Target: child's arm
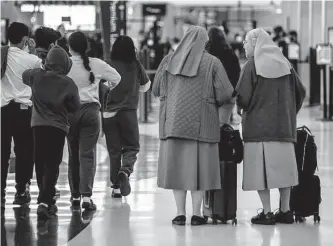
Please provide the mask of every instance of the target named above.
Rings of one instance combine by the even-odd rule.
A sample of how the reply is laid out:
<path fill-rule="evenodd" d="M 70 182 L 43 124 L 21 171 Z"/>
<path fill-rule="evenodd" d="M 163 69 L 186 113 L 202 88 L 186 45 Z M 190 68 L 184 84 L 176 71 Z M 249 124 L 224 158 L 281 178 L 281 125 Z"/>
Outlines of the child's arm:
<path fill-rule="evenodd" d="M 30 69 L 26 70 L 24 73 L 23 71 L 22 77 L 23 83 L 26 84 L 26 85 L 31 87 L 33 82 L 32 76 L 31 75 L 32 69 Z"/>
<path fill-rule="evenodd" d="M 65 106 L 68 112 L 73 113 L 74 113 L 78 110 L 79 110 L 81 104 L 78 89 L 74 82 L 72 82 L 67 87 L 69 92 L 65 100 Z"/>

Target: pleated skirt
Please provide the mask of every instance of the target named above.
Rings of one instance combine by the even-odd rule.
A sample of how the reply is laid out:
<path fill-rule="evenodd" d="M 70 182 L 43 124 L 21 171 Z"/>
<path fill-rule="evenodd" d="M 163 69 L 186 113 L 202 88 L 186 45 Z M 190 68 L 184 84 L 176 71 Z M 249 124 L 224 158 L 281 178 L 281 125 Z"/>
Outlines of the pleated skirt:
<path fill-rule="evenodd" d="M 160 145 L 157 183 L 158 187 L 166 189 L 187 190 L 202 190 L 221 189 L 221 183 L 219 159 L 218 144 L 198 142 L 193 140 L 175 139 L 168 139 L 166 140 L 161 140 Z"/>
<path fill-rule="evenodd" d="M 298 175 L 294 144 L 290 142 L 248 142 L 244 144 L 244 147 L 243 190 L 261 190 L 277 188 L 282 188 L 294 186 L 298 184 Z"/>

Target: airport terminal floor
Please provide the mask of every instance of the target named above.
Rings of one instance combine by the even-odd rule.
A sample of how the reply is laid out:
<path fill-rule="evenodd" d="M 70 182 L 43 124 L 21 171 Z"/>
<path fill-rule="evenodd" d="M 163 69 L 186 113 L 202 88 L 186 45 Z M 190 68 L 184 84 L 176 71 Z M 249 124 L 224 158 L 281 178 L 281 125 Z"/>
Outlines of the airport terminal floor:
<path fill-rule="evenodd" d="M 14 185 L 14 175 L 9 173 L 6 208 L 2 216 L 1 233 L 1 245 L 44 246 L 68 245 L 69 246 L 179 246 L 224 245 L 235 246 L 333 246 L 333 233 L 333 123 L 319 121 L 321 113 L 319 108 L 303 108 L 298 118 L 298 125 L 307 125 L 313 132 L 318 148 L 318 160 L 322 191 L 322 203 L 320 208 L 321 224 L 314 224 L 312 217 L 307 218 L 306 222 L 301 224 L 268 226 L 251 225 L 250 218 L 256 214 L 261 205 L 258 195 L 254 192 L 245 192 L 241 190 L 242 180 L 242 163 L 238 167 L 238 209 L 237 214 L 238 222 L 236 226 L 229 224 L 212 225 L 210 221 L 208 225 L 195 227 L 188 224 L 184 227 L 174 226 L 170 223 L 176 214 L 172 191 L 157 188 L 156 181 L 159 142 L 158 137 L 158 123 L 153 123 L 140 125 L 141 150 L 136 166 L 135 173 L 131 176 L 132 192 L 129 196 L 121 200 L 111 199 L 111 190 L 109 186 L 109 161 L 104 139 L 100 140 L 98 146 L 98 168 L 95 179 L 93 199 L 98 209 L 94 214 L 71 210 L 69 200 L 70 196 L 67 175 L 67 154 L 64 155 L 58 185 L 61 192 L 61 197 L 57 203 L 59 209 L 58 216 L 41 225 L 37 224 L 36 209 L 37 186 L 34 181 L 31 186 L 32 201 L 30 206 L 20 207 L 15 207 L 12 202 L 15 190 Z M 273 191 L 272 196 L 272 209 L 278 208 L 278 191 Z M 191 214 L 191 203 L 188 202 L 187 216 L 189 221 Z"/>

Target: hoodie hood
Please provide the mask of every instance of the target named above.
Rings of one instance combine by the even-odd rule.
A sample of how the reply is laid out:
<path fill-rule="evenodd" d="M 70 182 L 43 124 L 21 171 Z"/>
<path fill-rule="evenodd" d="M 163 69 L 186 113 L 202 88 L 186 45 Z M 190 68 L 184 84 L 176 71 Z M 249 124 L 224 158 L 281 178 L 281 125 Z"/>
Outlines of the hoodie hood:
<path fill-rule="evenodd" d="M 66 75 L 68 74 L 72 66 L 72 62 L 65 50 L 63 49 L 59 46 L 55 46 L 49 51 L 47 56 L 45 60 L 45 67 L 46 71 L 53 71 L 61 74 Z"/>

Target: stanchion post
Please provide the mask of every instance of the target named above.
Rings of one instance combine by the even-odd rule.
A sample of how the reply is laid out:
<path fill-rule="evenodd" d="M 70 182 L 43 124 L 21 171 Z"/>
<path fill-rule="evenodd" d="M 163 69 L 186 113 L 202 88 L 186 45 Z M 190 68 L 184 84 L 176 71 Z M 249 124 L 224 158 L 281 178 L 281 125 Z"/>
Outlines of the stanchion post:
<path fill-rule="evenodd" d="M 328 117 L 327 112 L 327 81 L 326 66 L 322 66 L 321 69 L 323 76 L 323 117 L 325 121 Z"/>
<path fill-rule="evenodd" d="M 145 94 L 144 92 L 145 109 L 144 107 L 144 122 L 147 123 L 148 123 L 148 118 L 149 104 L 149 100 L 148 95 L 149 91 L 148 90 Z M 147 48 L 146 51 L 145 57 L 146 61 L 145 68 L 149 70 L 150 68 L 150 56 L 149 51 Z"/>
<path fill-rule="evenodd" d="M 148 123 L 148 100 L 147 93 L 140 92 L 139 97 L 139 121 L 142 123 Z M 140 52 L 140 61 L 146 70 L 150 69 L 149 68 L 149 60 L 148 58 L 149 52 L 147 48 L 143 48 Z"/>
<path fill-rule="evenodd" d="M 329 78 L 330 76 L 329 89 L 329 120 L 333 120 L 333 66 L 330 67 L 330 71 Z"/>

